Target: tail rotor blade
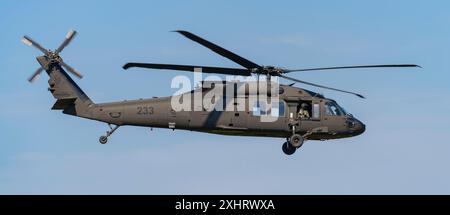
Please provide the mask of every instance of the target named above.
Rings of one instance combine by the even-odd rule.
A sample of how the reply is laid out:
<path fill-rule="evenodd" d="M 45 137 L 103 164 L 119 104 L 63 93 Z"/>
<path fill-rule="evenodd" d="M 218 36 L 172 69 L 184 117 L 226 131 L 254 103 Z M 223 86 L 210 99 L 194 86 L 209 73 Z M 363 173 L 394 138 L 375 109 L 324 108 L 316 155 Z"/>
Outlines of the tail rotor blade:
<path fill-rule="evenodd" d="M 321 88 L 337 91 L 341 92 L 355 95 L 361 98 L 366 98 L 363 95 L 356 93 L 348 91 L 338 89 L 325 86 L 312 83 L 304 81 L 297 79 L 282 75 L 279 75 L 280 77 L 293 81 L 309 85 Z"/>
<path fill-rule="evenodd" d="M 40 75 L 40 74 L 43 70 L 42 66 L 41 68 L 40 66 L 32 75 L 31 77 L 27 80 L 31 83 L 37 79 Z"/>
<path fill-rule="evenodd" d="M 56 49 L 55 53 L 57 54 L 61 52 L 65 47 L 67 47 L 72 40 L 75 36 L 78 33 L 74 30 L 70 30 L 66 36 L 66 38 L 63 42 L 58 48 L 59 49 Z"/>
<path fill-rule="evenodd" d="M 26 36 L 25 36 L 22 38 L 22 42 L 27 45 L 29 46 L 33 46 L 38 49 L 45 54 L 48 54 L 48 51 L 44 48 L 38 43 L 34 41 L 30 38 Z"/>
<path fill-rule="evenodd" d="M 82 77 L 83 79 L 83 75 L 75 70 L 75 69 L 70 66 L 64 62 L 60 62 L 60 64 L 64 67 L 71 73 L 77 77 L 81 79 Z"/>

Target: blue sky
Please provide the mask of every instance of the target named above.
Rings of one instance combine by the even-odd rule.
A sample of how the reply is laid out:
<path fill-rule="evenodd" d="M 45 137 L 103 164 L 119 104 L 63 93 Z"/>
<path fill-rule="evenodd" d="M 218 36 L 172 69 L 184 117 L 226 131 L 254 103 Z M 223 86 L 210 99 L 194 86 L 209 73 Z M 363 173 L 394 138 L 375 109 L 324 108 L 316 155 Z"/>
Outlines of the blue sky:
<path fill-rule="evenodd" d="M 109 1 L 11 1 L 0 1 L 0 135 L 0 194 L 450 194 L 450 146 L 447 133 L 450 126 L 450 26 L 449 2 L 443 1 L 272 1 L 124 1 L 120 3 Z M 363 64 L 412 63 L 420 64 L 424 69 L 390 69 L 308 72 L 295 74 L 296 78 L 359 92 L 367 96 L 366 100 L 343 94 L 302 86 L 334 99 L 366 124 L 368 130 L 362 135 L 354 138 L 319 142 L 309 141 L 293 156 L 285 156 L 281 151 L 282 139 L 220 136 L 184 131 L 127 127 L 120 128 L 111 138 L 107 145 L 100 145 L 97 138 L 107 130 L 106 124 L 72 117 L 50 110 L 54 100 L 47 90 L 46 75 L 31 85 L 26 80 L 38 66 L 35 57 L 41 53 L 20 43 L 21 35 L 29 35 L 47 48 L 56 48 L 71 27 L 80 33 L 62 54 L 64 60 L 84 74 L 85 78 L 76 81 L 95 102 L 99 102 L 169 95 L 177 90 L 170 88 L 171 78 L 183 72 L 139 70 L 122 71 L 121 67 L 125 62 L 132 61 L 230 66 L 235 64 L 170 31 L 180 29 L 192 31 L 260 64 L 298 68 Z"/>

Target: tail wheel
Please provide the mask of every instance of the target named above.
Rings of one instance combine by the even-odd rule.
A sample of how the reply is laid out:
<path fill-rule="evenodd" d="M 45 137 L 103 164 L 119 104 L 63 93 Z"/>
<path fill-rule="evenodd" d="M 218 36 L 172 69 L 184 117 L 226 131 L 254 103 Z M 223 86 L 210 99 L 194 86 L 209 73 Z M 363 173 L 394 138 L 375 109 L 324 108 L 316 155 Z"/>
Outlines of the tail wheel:
<path fill-rule="evenodd" d="M 286 142 L 282 145 L 282 151 L 287 155 L 291 155 L 295 153 L 296 149 L 297 148 L 292 147 L 290 143 Z"/>
<path fill-rule="evenodd" d="M 99 142 L 102 144 L 106 144 L 108 140 L 107 136 L 102 136 L 99 138 Z"/>
<path fill-rule="evenodd" d="M 289 141 L 290 145 L 295 148 L 299 148 L 303 145 L 304 141 L 304 139 L 301 135 L 297 134 L 294 134 L 290 137 Z"/>

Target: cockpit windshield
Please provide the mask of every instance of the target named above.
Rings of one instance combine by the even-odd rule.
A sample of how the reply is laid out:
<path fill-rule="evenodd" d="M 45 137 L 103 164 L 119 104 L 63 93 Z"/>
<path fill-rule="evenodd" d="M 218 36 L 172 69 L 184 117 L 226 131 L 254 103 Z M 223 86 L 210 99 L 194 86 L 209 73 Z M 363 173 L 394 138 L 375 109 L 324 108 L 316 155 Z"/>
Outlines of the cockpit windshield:
<path fill-rule="evenodd" d="M 338 105 L 339 109 L 341 110 L 344 115 L 350 115 L 343 107 Z"/>
<path fill-rule="evenodd" d="M 340 116 L 345 115 L 347 114 L 343 108 L 342 108 L 334 102 L 328 101 L 330 102 L 326 102 L 325 107 L 325 112 L 327 115 L 334 116 Z"/>

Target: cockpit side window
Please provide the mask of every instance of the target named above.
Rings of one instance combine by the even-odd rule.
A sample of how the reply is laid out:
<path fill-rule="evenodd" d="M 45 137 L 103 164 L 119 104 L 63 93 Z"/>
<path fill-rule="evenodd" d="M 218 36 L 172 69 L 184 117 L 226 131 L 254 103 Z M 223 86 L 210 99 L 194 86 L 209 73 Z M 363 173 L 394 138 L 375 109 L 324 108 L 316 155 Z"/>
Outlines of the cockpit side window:
<path fill-rule="evenodd" d="M 343 113 L 339 107 L 338 106 L 338 105 L 333 102 L 327 102 L 325 105 L 325 113 L 326 115 L 335 116 L 339 116 L 343 115 Z"/>

